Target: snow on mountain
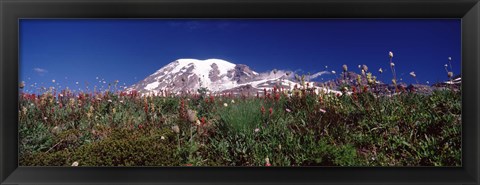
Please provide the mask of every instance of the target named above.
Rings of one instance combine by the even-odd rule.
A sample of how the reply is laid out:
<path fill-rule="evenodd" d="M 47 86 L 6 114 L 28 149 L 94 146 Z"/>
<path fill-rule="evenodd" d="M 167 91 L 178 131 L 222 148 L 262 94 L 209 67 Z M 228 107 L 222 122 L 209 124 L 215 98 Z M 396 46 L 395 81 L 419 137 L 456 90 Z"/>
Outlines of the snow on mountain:
<path fill-rule="evenodd" d="M 199 88 L 204 87 L 208 88 L 212 92 L 220 93 L 223 92 L 230 92 L 236 94 L 248 94 L 253 95 L 266 89 L 271 89 L 275 86 L 285 89 L 293 89 L 296 84 L 299 88 L 301 85 L 290 80 L 287 76 L 285 72 L 279 72 L 275 70 L 265 73 L 259 73 L 252 70 L 247 66 L 242 64 L 236 64 L 220 59 L 209 59 L 205 60 L 191 59 L 178 59 L 168 64 L 143 80 L 131 86 L 128 90 L 135 90 L 143 94 L 158 94 L 165 90 L 172 93 L 191 92 L 195 93 Z M 341 92 L 323 89 L 324 92 L 330 92 L 339 93 Z"/>

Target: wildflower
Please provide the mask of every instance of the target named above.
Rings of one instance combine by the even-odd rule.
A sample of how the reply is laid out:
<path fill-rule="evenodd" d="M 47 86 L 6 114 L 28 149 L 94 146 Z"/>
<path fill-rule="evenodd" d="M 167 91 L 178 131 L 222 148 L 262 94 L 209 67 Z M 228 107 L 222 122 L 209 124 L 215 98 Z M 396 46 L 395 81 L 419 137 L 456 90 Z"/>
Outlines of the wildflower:
<path fill-rule="evenodd" d="M 392 58 L 393 58 L 393 52 L 391 51 L 389 51 L 389 57 Z"/>
<path fill-rule="evenodd" d="M 231 102 L 233 104 L 236 102 L 232 99 Z"/>
<path fill-rule="evenodd" d="M 361 65 L 358 65 L 358 68 L 361 69 Z"/>
<path fill-rule="evenodd" d="M 197 126 L 200 126 L 202 124 L 200 120 L 197 120 L 196 123 Z"/>
<path fill-rule="evenodd" d="M 228 104 L 226 103 L 222 104 L 225 106 L 223 107 L 228 107 Z"/>
<path fill-rule="evenodd" d="M 52 81 L 52 83 L 55 83 L 56 82 L 54 78 Z"/>
<path fill-rule="evenodd" d="M 453 72 L 448 72 L 448 77 L 451 78 L 453 77 Z"/>
<path fill-rule="evenodd" d="M 269 108 L 269 111 L 270 117 L 273 113 L 273 109 L 271 108 Z"/>
<path fill-rule="evenodd" d="M 415 72 L 413 71 L 409 73 L 410 75 L 411 76 L 415 78 L 416 76 Z"/>
<path fill-rule="evenodd" d="M 381 68 L 378 70 L 381 75 L 383 72 L 382 68 Z"/>
<path fill-rule="evenodd" d="M 426 81 L 427 84 L 429 84 L 429 81 Z"/>
<path fill-rule="evenodd" d="M 336 74 L 336 71 L 332 70 L 331 72 L 332 74 Z"/>
<path fill-rule="evenodd" d="M 108 102 L 111 103 L 112 103 L 112 100 L 109 99 Z"/>
<path fill-rule="evenodd" d="M 364 69 L 362 69 L 361 72 L 364 77 L 366 74 Z"/>
<path fill-rule="evenodd" d="M 286 111 L 287 112 L 291 112 L 291 110 L 287 108 Z"/>
<path fill-rule="evenodd" d="M 138 127 L 139 129 L 143 129 L 143 125 L 141 124 L 139 124 Z"/>
<path fill-rule="evenodd" d="M 259 128 L 255 128 L 254 131 L 256 133 L 260 131 L 260 129 Z"/>
<path fill-rule="evenodd" d="M 448 64 L 445 64 L 444 67 L 447 68 L 448 66 Z"/>
<path fill-rule="evenodd" d="M 121 103 L 124 103 L 124 101 L 122 100 L 118 101 Z"/>
<path fill-rule="evenodd" d="M 266 157 L 265 160 L 265 166 L 271 166 L 271 165 L 270 161 L 268 157 Z"/>
<path fill-rule="evenodd" d="M 452 59 L 452 57 L 448 57 L 448 60 L 451 61 Z"/>
<path fill-rule="evenodd" d="M 391 67 L 394 67 L 395 65 L 392 61 L 390 64 Z"/>
<path fill-rule="evenodd" d="M 326 113 L 326 110 L 320 108 L 319 110 L 321 111 L 319 112 Z"/>
<path fill-rule="evenodd" d="M 261 108 L 261 113 L 264 114 L 265 113 L 265 109 L 263 105 Z"/>
<path fill-rule="evenodd" d="M 47 117 L 42 118 L 45 120 L 47 120 Z"/>
<path fill-rule="evenodd" d="M 165 140 L 165 137 L 163 136 L 160 137 L 161 140 Z"/>
<path fill-rule="evenodd" d="M 180 129 L 178 125 L 174 125 L 173 127 L 172 125 L 172 130 L 176 133 L 178 134 L 180 131 Z"/>
<path fill-rule="evenodd" d="M 75 166 L 75 167 L 79 165 L 79 162 L 75 161 L 76 162 L 73 162 L 71 166 Z"/>
<path fill-rule="evenodd" d="M 77 85 L 80 83 L 77 81 L 76 84 Z"/>
<path fill-rule="evenodd" d="M 363 92 L 368 92 L 368 86 L 364 86 L 363 88 Z"/>
<path fill-rule="evenodd" d="M 348 67 L 345 63 L 342 67 L 344 72 L 347 72 L 348 71 Z"/>
<path fill-rule="evenodd" d="M 117 113 L 116 112 L 116 109 L 114 107 L 112 110 L 113 114 Z"/>

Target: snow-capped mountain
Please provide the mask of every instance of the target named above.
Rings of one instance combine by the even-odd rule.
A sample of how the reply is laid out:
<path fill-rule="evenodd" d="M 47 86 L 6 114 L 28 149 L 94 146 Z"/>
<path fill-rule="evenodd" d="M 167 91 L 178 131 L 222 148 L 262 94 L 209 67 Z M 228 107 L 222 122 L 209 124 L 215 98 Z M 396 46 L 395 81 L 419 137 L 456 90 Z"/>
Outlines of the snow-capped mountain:
<path fill-rule="evenodd" d="M 294 82 L 288 76 L 291 72 L 273 70 L 273 71 L 261 74 L 250 69 L 249 65 L 235 64 L 224 60 L 218 59 L 196 60 L 198 59 L 178 59 L 163 67 L 143 80 L 131 86 L 128 90 L 135 90 L 143 94 L 157 94 L 166 91 L 173 93 L 190 92 L 196 92 L 199 88 L 204 87 L 208 88 L 211 92 L 229 92 L 237 94 L 241 93 L 253 95 L 257 92 L 261 92 L 265 89 L 271 89 L 275 86 L 286 89 L 293 89 L 296 84 L 300 88 L 300 84 Z M 326 89 L 324 91 L 330 91 Z"/>

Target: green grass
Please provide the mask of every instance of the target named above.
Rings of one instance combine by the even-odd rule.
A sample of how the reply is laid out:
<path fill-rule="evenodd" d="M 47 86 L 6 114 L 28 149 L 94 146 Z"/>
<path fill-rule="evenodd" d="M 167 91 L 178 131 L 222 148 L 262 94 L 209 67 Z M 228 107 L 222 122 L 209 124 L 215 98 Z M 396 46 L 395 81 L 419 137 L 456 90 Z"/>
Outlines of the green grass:
<path fill-rule="evenodd" d="M 441 90 L 431 94 L 403 93 L 392 97 L 380 96 L 367 92 L 337 97 L 332 94 L 311 94 L 307 92 L 294 92 L 291 97 L 281 93 L 280 99 L 247 97 L 210 96 L 154 97 L 147 98 L 130 95 L 107 94 L 85 95 L 81 97 L 67 96 L 60 98 L 45 94 L 36 98 L 21 96 L 19 113 L 20 155 L 20 166 L 69 166 L 76 161 L 81 166 L 182 166 L 186 165 L 203 166 L 265 166 L 267 156 L 273 166 L 461 166 L 461 91 Z M 188 119 L 187 110 L 196 110 L 198 120 L 203 120 L 200 125 Z M 180 127 L 178 134 L 171 128 L 175 126 Z"/>

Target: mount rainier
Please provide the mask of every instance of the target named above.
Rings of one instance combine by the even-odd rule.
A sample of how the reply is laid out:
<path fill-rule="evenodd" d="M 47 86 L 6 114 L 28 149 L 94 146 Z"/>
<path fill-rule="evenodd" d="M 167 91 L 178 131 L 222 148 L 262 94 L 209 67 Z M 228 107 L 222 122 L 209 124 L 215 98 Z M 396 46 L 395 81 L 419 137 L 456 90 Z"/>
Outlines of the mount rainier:
<path fill-rule="evenodd" d="M 224 60 L 218 59 L 196 60 L 198 59 L 178 59 L 168 64 L 144 79 L 128 88 L 130 90 L 135 90 L 143 94 L 157 94 L 166 91 L 175 93 L 188 92 L 195 92 L 200 88 L 205 87 L 210 91 L 215 93 L 230 92 L 237 94 L 241 93 L 253 95 L 257 92 L 261 92 L 265 89 L 272 89 L 275 85 L 280 88 L 291 89 L 297 84 L 290 79 L 292 72 L 286 71 L 279 71 L 275 70 L 265 73 L 259 73 L 251 70 L 249 66 L 242 64 L 235 64 Z"/>

